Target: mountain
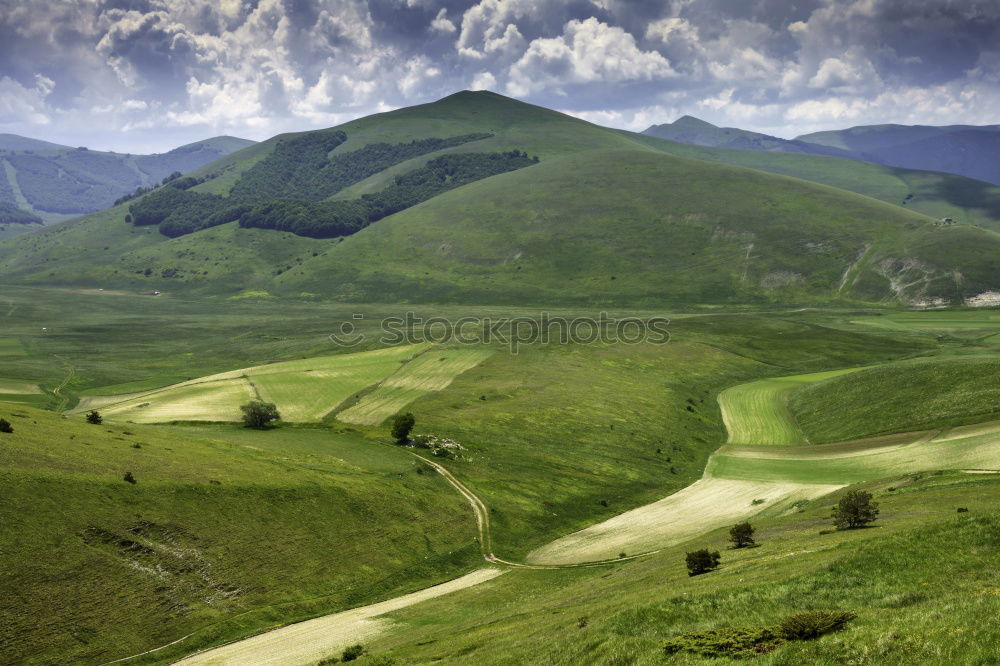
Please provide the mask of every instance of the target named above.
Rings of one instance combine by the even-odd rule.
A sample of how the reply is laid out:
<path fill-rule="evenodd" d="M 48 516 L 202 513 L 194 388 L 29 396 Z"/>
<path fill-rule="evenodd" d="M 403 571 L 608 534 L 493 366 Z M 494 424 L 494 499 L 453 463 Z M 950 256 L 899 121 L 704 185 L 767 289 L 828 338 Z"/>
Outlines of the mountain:
<path fill-rule="evenodd" d="M 119 198 L 140 188 L 157 184 L 174 172 L 186 173 L 250 145 L 255 142 L 233 137 L 218 137 L 182 146 L 163 154 L 137 155 L 93 151 L 83 147 L 73 148 L 9 134 L 0 135 L 0 203 L 12 205 L 51 222 L 75 215 L 93 212 L 110 206 Z"/>
<path fill-rule="evenodd" d="M 673 122 L 649 127 L 643 133 L 652 136 L 677 142 L 701 146 L 729 148 L 744 150 L 776 151 L 794 153 L 807 153 L 860 159 L 864 157 L 852 151 L 831 146 L 819 145 L 798 140 L 788 140 L 768 135 L 740 129 L 719 127 L 700 119 L 686 115 Z"/>
<path fill-rule="evenodd" d="M 745 150 L 692 145 L 641 134 L 633 136 L 656 150 L 679 156 L 737 165 L 813 181 L 857 193 L 910 209 L 938 219 L 948 218 L 1000 232 L 1000 187 L 981 181 L 953 174 L 899 168 L 863 161 L 822 155 L 800 154 L 776 151 Z"/>
<path fill-rule="evenodd" d="M 828 148 L 863 153 L 868 160 L 892 166 L 952 173 L 1000 185 L 1000 125 L 982 126 L 955 125 L 950 127 L 891 125 L 860 126 L 842 130 L 813 133 L 797 137 L 797 141 Z"/>
<path fill-rule="evenodd" d="M 680 154 L 708 149 L 613 130 L 488 92 L 462 92 L 433 103 L 366 117 L 331 129 L 279 136 L 234 153 L 145 195 L 90 216 L 0 243 L 0 281 L 232 295 L 248 290 L 283 296 L 358 301 L 615 306 L 659 306 L 689 303 L 817 303 L 835 301 L 959 302 L 1000 288 L 1000 234 L 966 223 L 948 224 L 900 206 L 804 180 Z M 859 163 L 836 158 L 731 150 L 725 154 L 820 159 L 848 167 Z"/>

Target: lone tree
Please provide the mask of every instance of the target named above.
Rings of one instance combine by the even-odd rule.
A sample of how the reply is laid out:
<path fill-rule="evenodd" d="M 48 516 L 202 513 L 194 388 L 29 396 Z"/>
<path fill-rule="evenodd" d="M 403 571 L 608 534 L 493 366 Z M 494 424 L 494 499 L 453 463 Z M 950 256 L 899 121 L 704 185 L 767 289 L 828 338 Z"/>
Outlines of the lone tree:
<path fill-rule="evenodd" d="M 92 410 L 87 413 L 86 418 L 87 422 L 95 425 L 99 425 L 103 422 L 103 418 L 97 410 Z"/>
<path fill-rule="evenodd" d="M 12 426 L 10 422 L 5 419 L 0 418 L 0 433 L 13 433 L 14 431 Z"/>
<path fill-rule="evenodd" d="M 729 540 L 733 543 L 733 548 L 740 548 L 749 547 L 755 545 L 754 535 L 756 530 L 751 526 L 749 522 L 743 522 L 731 527 Z"/>
<path fill-rule="evenodd" d="M 711 552 L 706 549 L 703 549 L 686 553 L 686 562 L 689 572 L 689 576 L 699 575 L 714 570 L 719 566 L 720 558 L 719 552 Z"/>
<path fill-rule="evenodd" d="M 408 440 L 410 434 L 415 424 L 415 419 L 412 413 L 396 415 L 393 420 L 391 434 L 398 444 L 405 444 Z"/>
<path fill-rule="evenodd" d="M 834 523 L 838 529 L 853 529 L 861 527 L 876 520 L 879 513 L 878 503 L 872 501 L 872 494 L 865 491 L 855 490 L 847 493 L 841 498 L 834 513 Z"/>
<path fill-rule="evenodd" d="M 243 414 L 243 421 L 247 427 L 257 429 L 266 429 L 271 422 L 279 419 L 280 415 L 274 403 L 267 403 L 259 400 L 255 400 L 241 406 Z"/>

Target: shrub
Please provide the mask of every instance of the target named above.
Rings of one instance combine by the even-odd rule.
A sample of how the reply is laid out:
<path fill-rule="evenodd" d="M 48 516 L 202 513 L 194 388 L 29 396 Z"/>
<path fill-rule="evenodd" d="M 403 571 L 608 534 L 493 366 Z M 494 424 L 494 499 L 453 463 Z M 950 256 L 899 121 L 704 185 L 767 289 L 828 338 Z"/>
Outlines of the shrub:
<path fill-rule="evenodd" d="M 742 548 L 755 545 L 754 535 L 755 531 L 748 521 L 734 525 L 731 529 L 729 539 L 733 544 L 733 548 Z"/>
<path fill-rule="evenodd" d="M 133 485 L 137 483 L 137 481 L 131 471 L 127 471 L 124 475 L 123 480 Z"/>
<path fill-rule="evenodd" d="M 86 414 L 86 418 L 87 422 L 95 425 L 99 425 L 103 422 L 103 418 L 97 410 L 92 410 Z"/>
<path fill-rule="evenodd" d="M 363 655 L 365 651 L 364 647 L 360 644 L 356 644 L 345 649 L 342 654 L 341 660 L 345 662 L 352 661 Z"/>
<path fill-rule="evenodd" d="M 833 611 L 809 611 L 795 614 L 787 618 L 779 625 L 778 630 L 781 636 L 787 640 L 808 640 L 839 629 L 845 624 L 856 617 L 855 613 L 848 611 L 831 610 Z"/>
<path fill-rule="evenodd" d="M 410 434 L 415 424 L 415 418 L 411 412 L 404 414 L 399 414 L 394 417 L 392 422 L 391 431 L 392 436 L 398 444 L 405 444 L 408 440 Z"/>
<path fill-rule="evenodd" d="M 279 419 L 280 415 L 276 407 L 273 403 L 266 403 L 259 400 L 255 400 L 241 406 L 243 414 L 243 421 L 246 427 L 257 429 L 264 429 L 272 422 Z"/>
<path fill-rule="evenodd" d="M 834 524 L 839 529 L 856 529 L 876 520 L 879 513 L 878 504 L 872 501 L 872 494 L 866 491 L 854 490 L 847 493 L 841 498 L 834 512 Z"/>
<path fill-rule="evenodd" d="M 14 431 L 12 426 L 10 422 L 5 419 L 0 418 L 0 433 L 13 433 Z"/>
<path fill-rule="evenodd" d="M 965 507 L 960 507 L 958 508 L 957 509 L 957 513 L 965 513 L 969 511 L 969 509 Z M 4 431 L 2 429 L 2 423 L 0 423 L 0 431 Z"/>
<path fill-rule="evenodd" d="M 765 628 L 729 628 L 685 633 L 668 640 L 664 647 L 666 654 L 671 655 L 683 651 L 707 657 L 747 657 L 768 652 L 778 647 L 782 642 L 780 638 L 773 630 Z"/>
<path fill-rule="evenodd" d="M 330 666 L 334 664 L 340 663 L 340 658 L 335 656 L 331 656 L 320 660 L 317 664 L 317 666 Z"/>
<path fill-rule="evenodd" d="M 699 575 L 716 569 L 719 565 L 721 559 L 719 552 L 711 552 L 706 549 L 701 549 L 696 551 L 686 553 L 686 562 L 689 572 L 689 576 Z"/>

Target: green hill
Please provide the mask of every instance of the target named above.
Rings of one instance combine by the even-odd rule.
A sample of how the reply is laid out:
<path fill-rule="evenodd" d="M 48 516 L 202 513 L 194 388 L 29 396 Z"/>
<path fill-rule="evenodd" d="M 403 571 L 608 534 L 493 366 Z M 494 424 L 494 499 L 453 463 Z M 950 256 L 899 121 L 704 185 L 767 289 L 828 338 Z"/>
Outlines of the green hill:
<path fill-rule="evenodd" d="M 925 169 L 958 174 L 995 184 L 1000 184 L 1000 160 L 997 155 L 1000 148 L 1000 125 L 980 126 L 959 125 L 947 126 L 909 126 L 888 124 L 884 125 L 860 126 L 842 130 L 819 132 L 798 137 L 800 141 L 827 148 L 864 152 L 870 160 L 884 164 L 913 169 Z"/>
<path fill-rule="evenodd" d="M 188 172 L 234 152 L 253 145 L 252 141 L 226 136 L 217 137 L 182 146 L 163 154 L 137 155 L 95 151 L 82 147 L 74 148 L 14 135 L 0 135 L 0 203 L 15 205 L 51 221 L 62 219 L 67 215 L 85 214 L 108 207 L 117 199 L 142 187 L 158 184 L 167 176 L 175 172 Z"/>
<path fill-rule="evenodd" d="M 855 159 L 863 159 L 861 155 L 842 148 L 810 143 L 798 140 L 790 140 L 732 127 L 719 127 L 700 119 L 686 115 L 673 122 L 649 127 L 642 133 L 647 135 L 693 145 L 748 150 L 771 151 L 827 155 Z"/>
<path fill-rule="evenodd" d="M 75 222 L 0 245 L 0 281 L 227 294 L 249 289 L 291 296 L 306 293 L 339 300 L 650 305 L 685 303 L 872 301 L 955 302 L 1000 288 L 999 235 L 967 224 L 943 225 L 921 214 L 838 189 L 698 158 L 753 159 L 751 166 L 797 173 L 800 159 L 814 160 L 818 178 L 852 181 L 864 163 L 821 157 L 701 148 L 613 130 L 487 92 L 462 92 L 434 103 L 366 117 L 329 130 L 280 136 L 214 162 L 145 196 Z M 872 187 L 882 198 L 885 180 Z"/>

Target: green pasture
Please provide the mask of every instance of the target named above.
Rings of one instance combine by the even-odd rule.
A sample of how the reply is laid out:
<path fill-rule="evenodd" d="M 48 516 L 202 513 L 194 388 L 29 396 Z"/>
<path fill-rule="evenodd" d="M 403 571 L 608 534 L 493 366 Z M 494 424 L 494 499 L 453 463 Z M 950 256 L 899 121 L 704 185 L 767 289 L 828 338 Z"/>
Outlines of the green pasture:
<path fill-rule="evenodd" d="M 0 638 L 6 663 L 101 663 L 156 647 L 196 632 L 177 647 L 187 653 L 211 642 L 226 641 L 276 624 L 343 609 L 419 589 L 458 575 L 479 561 L 474 522 L 465 502 L 437 474 L 429 473 L 405 451 L 346 429 L 285 427 L 263 432 L 232 426 L 156 427 L 132 424 L 95 426 L 53 413 L 0 402 L 0 416 L 13 422 L 14 434 L 0 434 L 0 467 L 5 499 L 0 505 L 0 564 L 7 603 L 0 604 Z M 123 479 L 131 471 L 134 484 Z"/>
<path fill-rule="evenodd" d="M 432 349 L 406 364 L 393 374 L 387 377 L 371 392 L 366 394 L 354 405 L 336 414 L 337 419 L 344 422 L 371 425 L 377 425 L 427 393 L 444 389 L 459 375 L 473 368 L 494 353 L 494 349 L 457 348 L 453 349 Z"/>
<path fill-rule="evenodd" d="M 746 445 L 793 445 L 807 443 L 788 407 L 788 400 L 791 393 L 803 386 L 857 371 L 858 367 L 817 373 L 770 378 L 729 388 L 721 392 L 718 398 L 723 418 L 729 433 L 728 443 Z"/>

